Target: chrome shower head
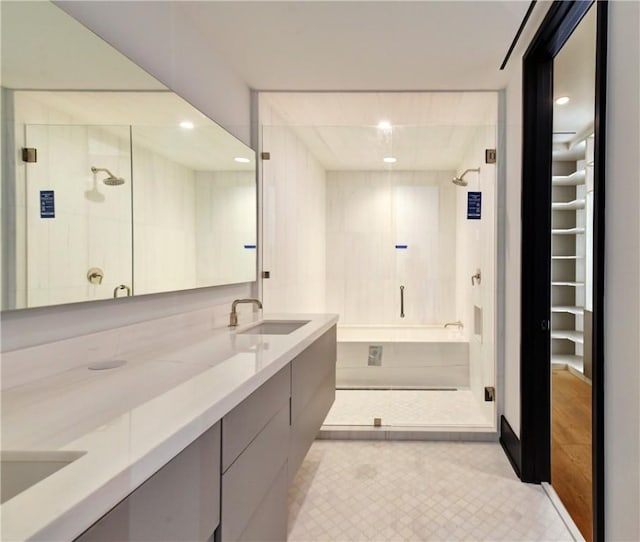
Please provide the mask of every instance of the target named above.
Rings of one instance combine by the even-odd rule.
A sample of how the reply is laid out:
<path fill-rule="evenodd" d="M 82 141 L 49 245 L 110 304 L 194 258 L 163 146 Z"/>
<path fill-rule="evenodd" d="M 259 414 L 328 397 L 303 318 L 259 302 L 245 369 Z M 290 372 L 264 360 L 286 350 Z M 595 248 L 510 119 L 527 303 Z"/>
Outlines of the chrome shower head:
<path fill-rule="evenodd" d="M 92 166 L 91 171 L 95 174 L 99 172 L 105 172 L 109 176 L 103 179 L 103 184 L 111 186 L 116 186 L 124 184 L 125 182 L 124 178 L 120 177 L 117 177 L 111 173 L 108 169 L 104 168 L 97 168 Z"/>
<path fill-rule="evenodd" d="M 475 172 L 479 173 L 480 172 L 480 168 L 471 168 L 473 169 L 468 169 L 463 172 L 459 177 L 454 177 L 452 180 L 453 184 L 457 185 L 458 186 L 467 186 L 468 182 L 464 180 L 464 176 L 468 173 L 471 172 Z"/>
<path fill-rule="evenodd" d="M 104 179 L 103 182 L 106 185 L 112 186 L 116 186 L 123 185 L 125 182 L 124 178 L 111 176 Z"/>
<path fill-rule="evenodd" d="M 454 184 L 458 186 L 467 186 L 468 184 L 467 180 L 466 182 L 462 177 L 454 177 L 452 181 L 453 183 Z"/>

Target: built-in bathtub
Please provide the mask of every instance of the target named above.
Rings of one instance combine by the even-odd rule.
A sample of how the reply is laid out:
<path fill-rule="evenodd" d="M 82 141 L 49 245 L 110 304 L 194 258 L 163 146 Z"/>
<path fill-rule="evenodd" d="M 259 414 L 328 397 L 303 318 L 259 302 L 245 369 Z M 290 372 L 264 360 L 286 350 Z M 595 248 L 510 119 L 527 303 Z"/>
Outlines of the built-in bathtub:
<path fill-rule="evenodd" d="M 337 388 L 379 388 L 384 389 L 395 388 L 424 389 L 433 388 L 469 388 L 469 344 L 463 333 L 455 327 L 446 328 L 442 325 L 408 326 L 366 325 L 339 325 L 337 335 Z"/>

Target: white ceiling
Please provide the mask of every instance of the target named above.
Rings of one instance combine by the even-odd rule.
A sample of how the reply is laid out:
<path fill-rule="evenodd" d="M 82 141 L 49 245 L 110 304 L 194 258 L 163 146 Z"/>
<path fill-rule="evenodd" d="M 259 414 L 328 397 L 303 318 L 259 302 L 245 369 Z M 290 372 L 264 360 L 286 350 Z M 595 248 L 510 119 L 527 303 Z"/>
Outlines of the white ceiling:
<path fill-rule="evenodd" d="M 409 171 L 432 170 L 460 170 L 464 155 L 476 138 L 484 135 L 483 127 L 473 126 L 436 126 L 395 128 L 390 134 L 376 128 L 358 127 L 298 127 L 294 130 L 305 146 L 326 170 L 355 170 L 359 171 L 386 170 L 405 170 Z M 383 157 L 394 157 L 398 161 L 391 166 L 383 161 Z"/>
<path fill-rule="evenodd" d="M 253 88 L 260 90 L 463 90 L 496 89 L 506 86 L 507 76 L 499 67 L 529 5 L 526 1 L 298 1 L 246 1 L 182 2 L 178 5 L 233 69 Z"/>
<path fill-rule="evenodd" d="M 408 93 L 265 93 L 261 95 L 261 117 L 263 125 L 263 140 L 267 151 L 271 137 L 278 137 L 278 130 L 292 129 L 311 153 L 328 170 L 458 170 L 470 146 L 478 137 L 483 137 L 496 130 L 498 101 L 496 92 L 458 92 Z M 377 126 L 384 119 L 392 124 L 392 130 L 381 130 Z M 382 161 L 385 156 L 397 157 L 397 162 L 391 166 Z"/>
<path fill-rule="evenodd" d="M 194 170 L 209 171 L 253 170 L 256 156 L 252 150 L 175 94 L 170 92 L 92 92 L 86 91 L 70 92 L 25 91 L 20 93 L 30 100 L 45 105 L 47 110 L 62 112 L 71 116 L 65 120 L 65 125 L 92 125 L 109 127 L 132 126 L 133 145 L 140 145 Z M 21 116 L 26 123 L 41 124 L 42 120 L 35 107 L 32 113 Z M 178 126 L 181 121 L 191 121 L 194 125 L 194 129 L 185 129 Z M 247 157 L 251 163 L 243 164 L 234 161 L 234 157 Z"/>
<path fill-rule="evenodd" d="M 274 110 L 281 119 L 263 119 L 262 123 L 295 126 L 319 125 L 324 126 L 376 126 L 382 120 L 390 121 L 394 126 L 465 125 L 495 124 L 497 120 L 498 101 L 496 92 L 369 92 L 365 93 L 345 92 L 307 92 L 301 93 L 279 92 L 261 93 L 261 102 Z"/>

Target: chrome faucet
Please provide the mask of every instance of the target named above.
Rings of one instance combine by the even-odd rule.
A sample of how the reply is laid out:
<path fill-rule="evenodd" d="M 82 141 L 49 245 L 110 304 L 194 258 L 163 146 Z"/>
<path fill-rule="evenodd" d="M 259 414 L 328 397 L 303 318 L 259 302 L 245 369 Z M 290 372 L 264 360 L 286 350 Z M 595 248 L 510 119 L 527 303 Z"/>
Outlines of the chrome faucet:
<path fill-rule="evenodd" d="M 255 305 L 260 309 L 262 309 L 262 304 L 260 300 L 256 299 L 246 298 L 248 299 L 237 299 L 232 302 L 231 310 L 230 315 L 229 327 L 236 327 L 238 324 L 238 319 L 237 315 L 236 308 L 238 304 L 247 303 L 251 303 Z"/>
<path fill-rule="evenodd" d="M 451 326 L 455 326 L 461 329 L 464 327 L 462 322 L 459 320 L 454 322 L 445 323 L 444 328 L 447 328 Z"/>

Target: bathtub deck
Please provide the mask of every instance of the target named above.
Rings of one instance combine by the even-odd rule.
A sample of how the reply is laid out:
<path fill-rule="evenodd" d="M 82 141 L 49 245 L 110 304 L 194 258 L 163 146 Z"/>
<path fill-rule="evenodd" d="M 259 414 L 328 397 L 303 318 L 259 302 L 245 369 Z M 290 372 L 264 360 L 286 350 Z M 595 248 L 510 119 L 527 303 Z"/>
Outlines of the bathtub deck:
<path fill-rule="evenodd" d="M 417 427 L 468 427 L 487 428 L 492 426 L 492 407 L 495 403 L 480 404 L 469 390 L 442 391 L 438 390 L 337 390 L 335 402 L 324 422 L 324 428 L 329 429 L 333 426 L 355 426 L 372 427 L 374 418 L 382 418 L 382 426 Z"/>

